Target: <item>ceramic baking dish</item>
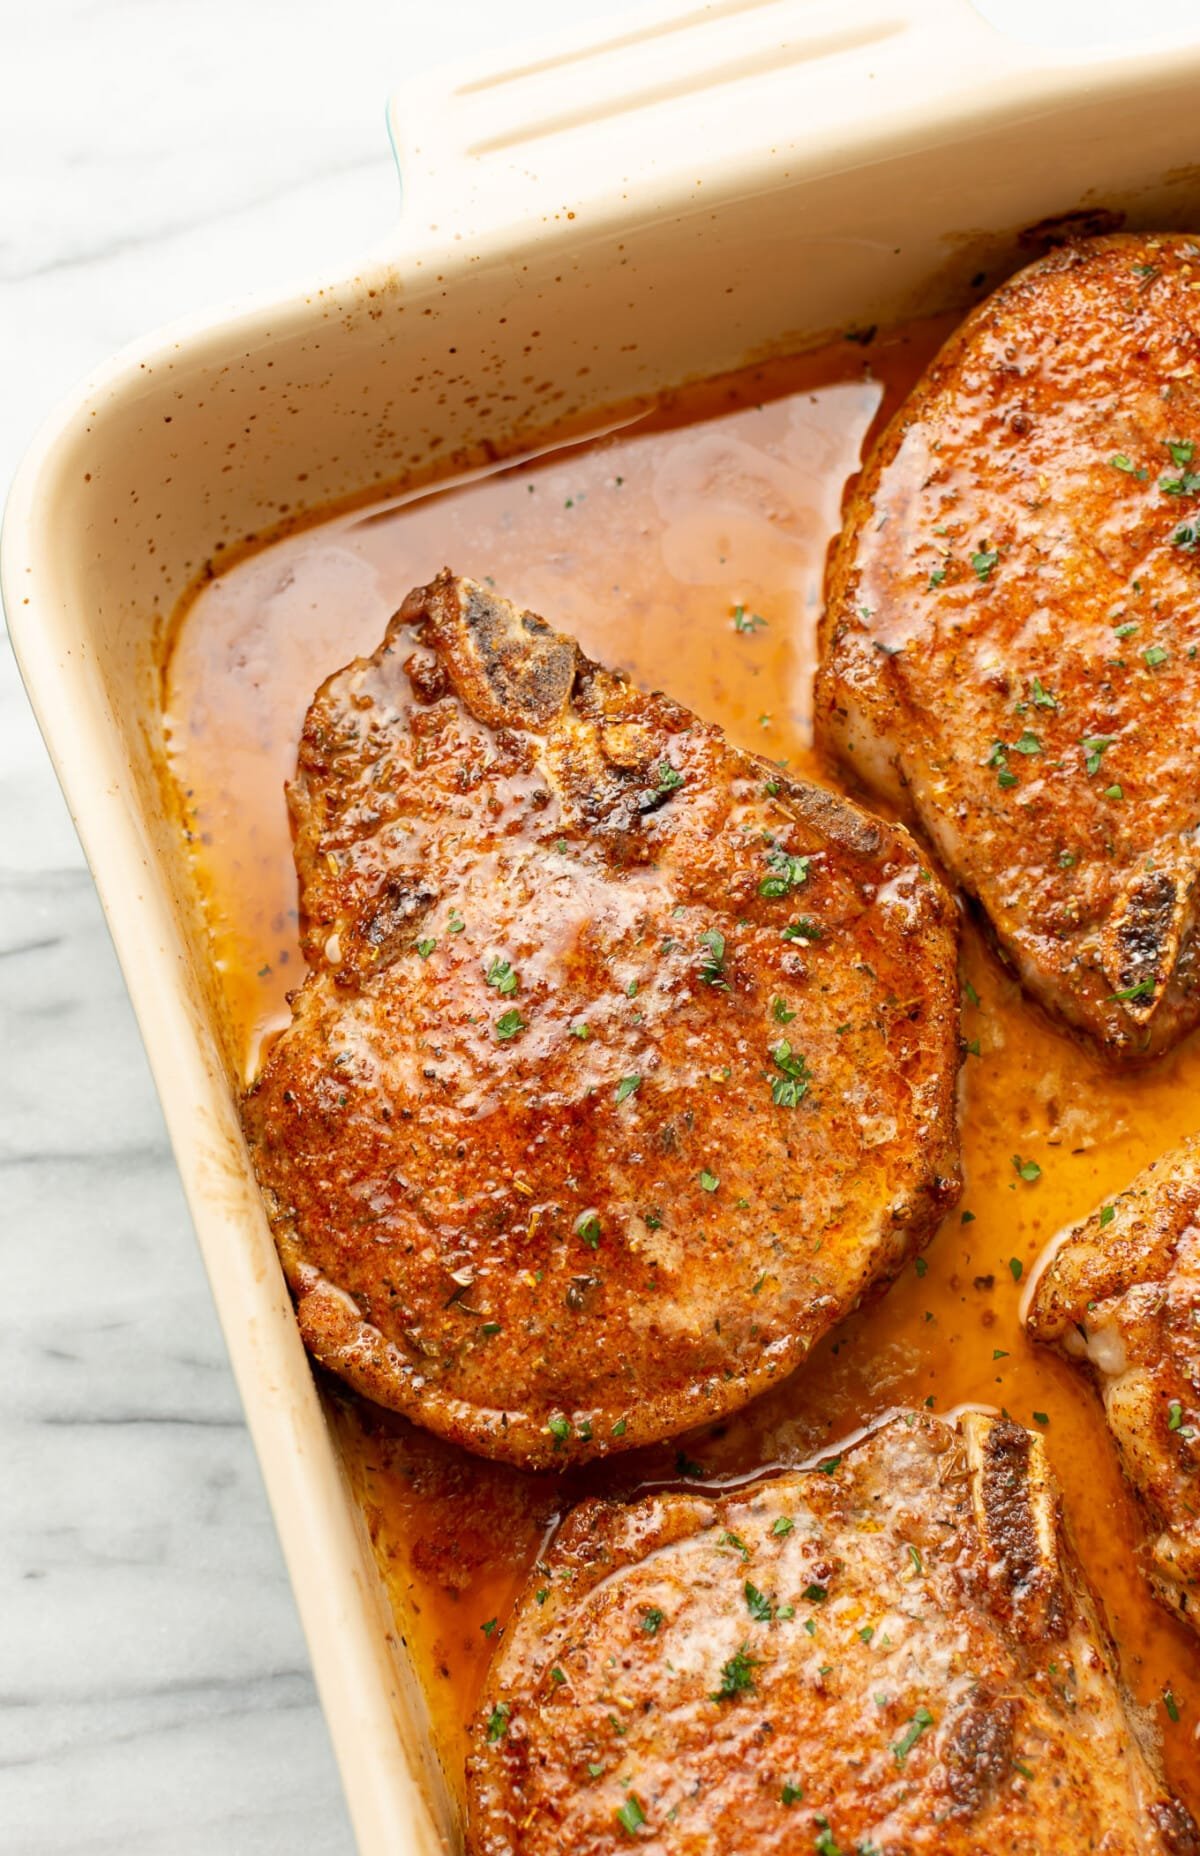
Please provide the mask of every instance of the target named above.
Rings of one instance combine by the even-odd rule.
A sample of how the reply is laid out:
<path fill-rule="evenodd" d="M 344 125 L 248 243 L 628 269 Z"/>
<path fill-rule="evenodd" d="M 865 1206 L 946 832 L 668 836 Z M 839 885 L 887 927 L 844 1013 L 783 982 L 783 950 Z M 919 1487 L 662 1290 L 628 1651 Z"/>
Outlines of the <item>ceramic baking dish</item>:
<path fill-rule="evenodd" d="M 564 37 L 505 65 L 421 78 L 391 108 L 406 205 L 397 233 L 354 275 L 323 279 L 291 297 L 191 320 L 111 362 L 54 416 L 26 458 L 9 499 L 3 542 L 3 596 L 18 656 L 105 906 L 149 1054 L 302 1614 L 361 1850 L 392 1855 L 455 1847 L 454 1817 L 431 1751 L 416 1680 L 394 1635 L 363 1529 L 338 1467 L 247 1161 L 215 984 L 183 845 L 161 781 L 160 668 L 164 628 L 184 589 L 226 550 L 299 510 L 478 463 L 564 422 L 584 429 L 613 404 L 811 342 L 827 331 L 951 307 L 1022 259 L 1019 229 L 1057 214 L 1124 215 L 1131 225 L 1200 226 L 1200 147 L 1194 130 L 1200 46 L 1108 60 L 1035 54 L 997 35 L 961 0 L 718 0 L 688 9 L 647 7 L 588 39 Z"/>

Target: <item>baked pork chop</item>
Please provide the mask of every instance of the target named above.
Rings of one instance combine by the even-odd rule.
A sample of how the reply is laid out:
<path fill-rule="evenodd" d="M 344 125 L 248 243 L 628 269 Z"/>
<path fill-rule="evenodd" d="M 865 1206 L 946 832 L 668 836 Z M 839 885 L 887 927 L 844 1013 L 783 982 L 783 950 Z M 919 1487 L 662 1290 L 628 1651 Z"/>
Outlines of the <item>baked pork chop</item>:
<path fill-rule="evenodd" d="M 801 1361 L 818 1337 L 902 1267 L 956 1196 L 956 918 L 909 835 L 728 745 L 719 729 L 584 659 L 575 643 L 478 585 L 445 574 L 408 597 L 377 653 L 330 678 L 307 715 L 291 797 L 308 979 L 245 1107 L 245 1123 L 308 1347 L 366 1395 L 475 1450 L 518 1463 L 559 1465 L 671 1435 L 736 1407 Z"/>
<path fill-rule="evenodd" d="M 817 737 L 868 789 L 887 796 L 930 837 L 949 872 L 980 902 L 1000 945 L 1033 995 L 1117 1058 L 1142 1058 L 1170 1046 L 1200 1020 L 1196 877 L 1200 861 L 1200 240 L 1121 234 L 1058 251 L 1026 269 L 967 317 L 885 432 L 863 469 L 830 570 L 817 689 Z"/>
<path fill-rule="evenodd" d="M 1159 1599 L 1200 1633 L 1200 1135 L 1146 1168 L 1120 1196 L 1051 1244 L 1046 1265 L 1034 1283 L 1025 1324 L 1033 1339 L 1051 1343 L 1092 1369 L 1127 1478 L 1141 1502 L 1150 1530 L 1141 1554 L 1146 1576 Z"/>
<path fill-rule="evenodd" d="M 1058 1496 L 1039 1441 L 1011 1422 L 967 1416 L 960 1429 L 909 1413 L 815 1471 L 792 1472 L 726 1495 L 658 1494 L 627 1507 L 588 1500 L 572 1512 L 518 1604 L 490 1670 L 467 1769 L 472 1856 L 604 1856 L 637 1845 L 666 1856 L 765 1856 L 769 1852 L 927 1856 L 1081 1856 L 1200 1852 L 1195 1825 L 1165 1787 L 1150 1727 L 1124 1696 L 1097 1607 L 1063 1535 Z"/>

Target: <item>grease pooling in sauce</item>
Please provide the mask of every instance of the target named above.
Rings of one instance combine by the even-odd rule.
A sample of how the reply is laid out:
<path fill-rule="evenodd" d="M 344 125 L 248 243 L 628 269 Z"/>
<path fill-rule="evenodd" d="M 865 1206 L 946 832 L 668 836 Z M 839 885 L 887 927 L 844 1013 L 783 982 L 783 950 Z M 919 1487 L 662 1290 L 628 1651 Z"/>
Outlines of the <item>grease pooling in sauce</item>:
<path fill-rule="evenodd" d="M 811 679 L 825 554 L 866 435 L 896 407 L 949 329 L 945 321 L 899 331 L 867 349 L 848 343 L 691 389 L 596 440 L 364 512 L 335 515 L 250 554 L 203 588 L 181 619 L 166 676 L 171 755 L 244 1079 L 256 1073 L 264 1045 L 288 1020 L 287 994 L 304 978 L 296 925 L 296 887 L 284 794 L 306 705 L 325 676 L 375 647 L 402 595 L 446 565 L 495 586 L 579 638 L 586 652 L 720 722 L 737 743 L 820 779 L 810 748 Z M 403 1635 L 416 1654 L 439 1749 L 452 1785 L 460 1783 L 465 1731 L 497 1633 L 556 1516 L 585 1490 L 627 1495 L 664 1481 L 738 1478 L 814 1456 L 893 1406 L 994 1405 L 1045 1435 L 1085 1566 L 1104 1599 L 1132 1691 L 1156 1713 L 1174 1786 L 1200 1811 L 1200 1673 L 1194 1640 L 1156 1606 L 1134 1568 L 1137 1525 L 1093 1391 L 1067 1364 L 1027 1346 L 1018 1321 L 1021 1293 L 1042 1244 L 1197 1126 L 1200 1044 L 1195 1038 L 1143 1073 L 1115 1075 L 1039 1018 L 968 922 L 964 946 L 963 1199 L 925 1255 L 881 1301 L 840 1328 L 793 1379 L 715 1430 L 558 1480 L 478 1462 L 328 1384 L 335 1426 Z"/>

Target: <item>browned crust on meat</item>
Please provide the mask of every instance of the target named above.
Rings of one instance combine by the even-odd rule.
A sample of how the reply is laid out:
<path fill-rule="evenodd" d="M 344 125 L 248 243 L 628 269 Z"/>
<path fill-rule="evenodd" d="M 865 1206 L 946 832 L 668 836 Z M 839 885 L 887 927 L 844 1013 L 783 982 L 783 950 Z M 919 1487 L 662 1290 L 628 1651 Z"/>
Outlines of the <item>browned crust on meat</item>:
<path fill-rule="evenodd" d="M 1033 996 L 1116 1059 L 1138 1061 L 1168 1048 L 1200 1021 L 1200 957 L 1195 930 L 1200 847 L 1200 700 L 1200 242 L 1183 235 L 1123 234 L 1070 245 L 1031 265 L 976 309 L 950 339 L 876 445 L 850 498 L 844 530 L 831 562 L 817 686 L 817 740 L 865 788 L 885 794 L 935 842 L 946 868 L 981 905 L 996 939 Z"/>
<path fill-rule="evenodd" d="M 308 978 L 243 1112 L 307 1346 L 361 1391 L 471 1448 L 515 1462 L 560 1465 L 672 1435 L 734 1409 L 798 1365 L 821 1334 L 890 1280 L 929 1236 L 958 1191 L 954 1090 L 958 1056 L 955 910 L 906 832 L 729 746 L 719 730 L 593 664 L 539 619 L 448 573 L 410 595 L 378 652 L 326 682 L 306 718 L 292 800 Z"/>
<path fill-rule="evenodd" d="M 1035 1441 L 1025 1429 L 1010 1420 L 992 1421 L 969 1417 L 963 1422 L 975 1477 L 978 1527 L 993 1562 L 996 1606 L 1003 1605 L 1014 1629 L 1048 1641 L 1062 1634 L 1067 1606 L 1059 1562 L 1052 1548 L 1062 1524 L 1057 1493 L 1042 1452 L 1034 1452 Z"/>
<path fill-rule="evenodd" d="M 1025 1316 L 1032 1339 L 1057 1346 L 1073 1360 L 1089 1363 L 1125 1473 L 1140 1502 L 1148 1526 L 1139 1557 L 1145 1575 L 1162 1603 L 1200 1633 L 1200 1139 L 1198 1135 L 1150 1165 L 1115 1199 L 1051 1241 Z"/>
<path fill-rule="evenodd" d="M 1155 1856 L 1189 1845 L 1195 1826 L 1164 1786 L 1154 1734 L 1120 1689 L 1112 1645 L 1066 1538 L 1042 1443 L 1006 1422 L 973 1415 L 966 1439 L 938 1420 L 909 1412 L 825 1463 L 826 1473 L 792 1471 L 735 1491 L 650 1496 L 632 1505 L 586 1501 L 568 1517 L 504 1628 L 475 1721 L 467 1776 L 471 1856 L 611 1856 L 635 1843 L 675 1856 L 760 1856 L 761 1851 L 878 1850 L 888 1855 Z M 1029 1605 L 1030 1592 L 1057 1591 L 1056 1606 Z"/>

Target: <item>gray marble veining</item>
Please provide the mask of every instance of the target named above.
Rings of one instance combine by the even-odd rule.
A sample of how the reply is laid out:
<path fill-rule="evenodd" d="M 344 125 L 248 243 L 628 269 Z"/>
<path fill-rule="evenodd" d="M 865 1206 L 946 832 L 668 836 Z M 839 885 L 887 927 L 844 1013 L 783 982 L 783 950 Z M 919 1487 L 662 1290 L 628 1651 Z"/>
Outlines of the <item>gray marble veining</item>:
<path fill-rule="evenodd" d="M 7 636 L 0 632 L 0 1258 L 5 1290 L 0 1307 L 0 1850 L 18 1856 L 120 1851 L 121 1856 L 344 1856 L 353 1843 L 296 1613 L 135 1026 L 89 876 L 20 684 Z M 382 122 L 387 87 L 406 72 L 454 56 L 462 42 L 538 30 L 560 16 L 548 3 L 419 9 L 403 0 L 205 0 L 155 8 L 135 0 L 44 0 L 36 7 L 0 6 L 6 105 L 0 115 L 0 486 L 53 402 L 111 350 L 177 314 L 352 261 L 395 223 L 399 195 Z"/>

